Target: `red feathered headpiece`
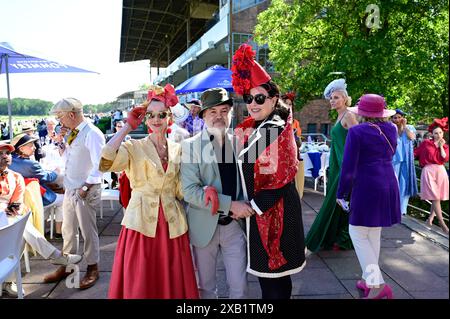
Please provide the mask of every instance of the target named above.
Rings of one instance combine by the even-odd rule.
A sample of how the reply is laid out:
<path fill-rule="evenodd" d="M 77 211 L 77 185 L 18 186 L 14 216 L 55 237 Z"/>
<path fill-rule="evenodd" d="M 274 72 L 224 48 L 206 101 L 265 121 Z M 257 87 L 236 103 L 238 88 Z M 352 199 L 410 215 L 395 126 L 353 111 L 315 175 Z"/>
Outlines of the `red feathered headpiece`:
<path fill-rule="evenodd" d="M 432 132 L 436 127 L 440 127 L 444 132 L 447 132 L 448 130 L 448 117 L 445 117 L 441 119 L 434 119 L 433 123 L 428 127 L 428 131 L 432 133 Z"/>
<path fill-rule="evenodd" d="M 294 102 L 296 94 L 295 92 L 287 92 L 285 95 L 287 98 L 288 99 L 292 101 L 293 102 Z"/>
<path fill-rule="evenodd" d="M 164 103 L 166 106 L 171 107 L 175 106 L 178 102 L 179 101 L 175 93 L 175 91 L 174 87 L 170 84 L 165 84 L 167 85 L 163 88 L 160 86 L 154 85 L 150 86 L 147 97 L 147 100 L 150 101 L 153 99 L 158 100 Z"/>
<path fill-rule="evenodd" d="M 234 91 L 239 95 L 248 94 L 251 89 L 267 82 L 272 79 L 269 75 L 255 59 L 255 53 L 250 45 L 243 43 L 238 49 L 233 56 L 232 73 L 232 83 Z"/>

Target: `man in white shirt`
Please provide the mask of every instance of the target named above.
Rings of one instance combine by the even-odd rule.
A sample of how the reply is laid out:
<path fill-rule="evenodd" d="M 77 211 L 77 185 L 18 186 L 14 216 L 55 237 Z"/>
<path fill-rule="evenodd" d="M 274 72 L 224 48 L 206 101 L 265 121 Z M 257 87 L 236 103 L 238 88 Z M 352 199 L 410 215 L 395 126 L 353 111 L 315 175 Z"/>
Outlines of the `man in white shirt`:
<path fill-rule="evenodd" d="M 101 206 L 101 184 L 102 174 L 98 169 L 101 150 L 105 143 L 104 134 L 83 116 L 83 108 L 81 102 L 74 98 L 65 98 L 56 103 L 51 111 L 62 124 L 61 132 L 63 135 L 70 130 L 67 142 L 60 144 L 62 154 L 65 160 L 64 183 L 65 190 L 63 208 L 63 222 L 62 231 L 64 244 L 63 253 L 71 253 L 76 251 L 76 238 L 78 226 L 84 239 L 84 257 L 88 266 L 85 276 L 81 279 L 79 289 L 86 289 L 92 287 L 99 278 L 98 266 L 99 258 L 99 241 L 96 220 L 96 212 Z M 44 278 L 44 282 L 56 282 L 68 276 L 65 267 L 61 267 Z"/>

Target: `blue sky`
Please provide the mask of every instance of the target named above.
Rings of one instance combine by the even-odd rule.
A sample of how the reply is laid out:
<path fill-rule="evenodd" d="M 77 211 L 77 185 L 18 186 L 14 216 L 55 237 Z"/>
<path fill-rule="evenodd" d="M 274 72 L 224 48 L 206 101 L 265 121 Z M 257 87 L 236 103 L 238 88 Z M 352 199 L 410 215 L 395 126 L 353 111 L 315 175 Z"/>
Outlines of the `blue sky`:
<path fill-rule="evenodd" d="M 119 59 L 122 5 L 122 0 L 0 0 L 0 42 L 8 42 L 16 51 L 97 72 L 101 74 L 66 73 L 10 74 L 10 87 L 11 97 L 38 98 L 55 102 L 64 97 L 72 96 L 78 98 L 85 104 L 103 103 L 114 100 L 119 95 L 126 91 L 138 89 L 139 85 L 150 82 L 150 78 L 148 60 L 125 63 L 119 63 Z M 0 77 L 0 97 L 6 97 L 6 78 L 3 73 Z"/>

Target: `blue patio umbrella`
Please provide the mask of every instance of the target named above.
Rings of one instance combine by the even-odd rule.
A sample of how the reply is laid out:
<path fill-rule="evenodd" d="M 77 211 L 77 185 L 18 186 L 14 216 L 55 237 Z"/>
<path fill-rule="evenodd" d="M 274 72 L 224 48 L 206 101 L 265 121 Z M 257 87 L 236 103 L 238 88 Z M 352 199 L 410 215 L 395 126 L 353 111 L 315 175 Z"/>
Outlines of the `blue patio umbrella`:
<path fill-rule="evenodd" d="M 0 45 L 0 74 L 6 73 L 8 106 L 9 126 L 10 137 L 12 140 L 13 134 L 12 126 L 11 103 L 10 95 L 9 74 L 12 73 L 29 73 L 52 72 L 72 72 L 95 73 L 95 72 L 71 66 L 48 60 L 27 55 L 14 51 L 12 47 L 6 42 L 2 42 Z"/>
<path fill-rule="evenodd" d="M 211 88 L 220 87 L 225 89 L 229 91 L 233 91 L 231 81 L 231 77 L 232 71 L 219 65 L 215 65 L 210 67 L 204 71 L 188 79 L 176 87 L 176 94 L 183 94 L 195 92 L 201 92 Z"/>

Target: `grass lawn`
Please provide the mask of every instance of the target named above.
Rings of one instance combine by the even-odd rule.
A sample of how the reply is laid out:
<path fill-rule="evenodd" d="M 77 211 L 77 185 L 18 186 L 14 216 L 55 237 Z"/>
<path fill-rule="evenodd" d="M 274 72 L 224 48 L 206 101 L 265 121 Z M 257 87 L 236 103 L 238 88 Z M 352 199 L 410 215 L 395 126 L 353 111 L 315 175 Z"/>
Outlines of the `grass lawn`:
<path fill-rule="evenodd" d="M 13 115 L 12 118 L 13 121 L 26 121 L 30 120 L 46 118 L 50 116 L 46 115 Z M 9 118 L 7 115 L 0 115 L 0 122 L 8 122 Z"/>

